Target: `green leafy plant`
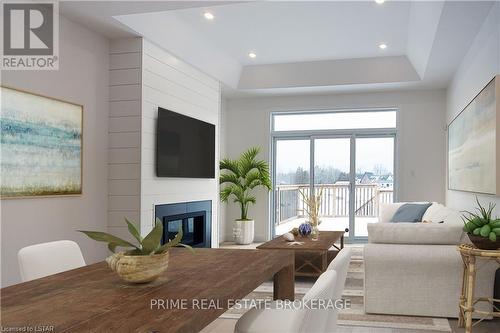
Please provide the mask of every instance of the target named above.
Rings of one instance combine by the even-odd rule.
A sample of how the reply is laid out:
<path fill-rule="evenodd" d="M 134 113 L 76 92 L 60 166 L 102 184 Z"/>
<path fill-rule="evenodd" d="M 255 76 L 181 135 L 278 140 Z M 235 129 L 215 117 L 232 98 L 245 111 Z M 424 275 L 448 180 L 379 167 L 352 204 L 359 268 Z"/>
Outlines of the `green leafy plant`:
<path fill-rule="evenodd" d="M 221 202 L 227 202 L 231 196 L 234 196 L 234 202 L 240 204 L 241 214 L 241 220 L 247 220 L 248 210 L 250 203 L 255 204 L 256 200 L 255 196 L 251 195 L 250 191 L 259 186 L 265 187 L 268 191 L 272 188 L 268 164 L 264 161 L 256 159 L 260 149 L 256 147 L 252 147 L 246 151 L 237 159 L 233 160 L 225 158 L 220 163 L 220 169 L 222 172 L 220 178 L 220 184 L 225 185 L 220 192 Z"/>
<path fill-rule="evenodd" d="M 194 250 L 190 246 L 180 243 L 183 236 L 182 227 L 179 230 L 175 237 L 162 245 L 161 240 L 163 233 L 163 223 L 158 219 L 156 219 L 154 228 L 148 235 L 143 238 L 133 223 L 125 218 L 129 233 L 138 241 L 138 246 L 108 233 L 96 231 L 89 231 L 77 230 L 83 233 L 93 240 L 108 243 L 108 249 L 114 253 L 117 247 L 128 249 L 124 254 L 141 256 L 164 253 L 172 247 L 178 246 L 182 246 L 187 248 L 194 253 Z"/>
<path fill-rule="evenodd" d="M 476 196 L 476 202 L 478 206 L 477 208 L 476 206 L 477 214 L 469 211 L 464 211 L 462 218 L 464 222 L 464 231 L 468 233 L 476 236 L 480 236 L 485 238 L 489 238 L 493 242 L 497 240 L 497 236 L 500 236 L 500 218 L 493 219 L 492 216 L 493 209 L 495 208 L 495 204 L 489 203 L 487 208 L 483 207 Z"/>

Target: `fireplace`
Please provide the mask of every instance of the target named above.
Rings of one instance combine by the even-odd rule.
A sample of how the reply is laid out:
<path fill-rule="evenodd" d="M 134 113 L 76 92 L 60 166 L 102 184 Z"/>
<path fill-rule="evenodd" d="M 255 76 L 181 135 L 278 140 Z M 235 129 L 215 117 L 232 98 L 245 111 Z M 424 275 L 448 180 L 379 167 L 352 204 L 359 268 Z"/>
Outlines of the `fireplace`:
<path fill-rule="evenodd" d="M 163 229 L 162 244 L 173 238 L 182 227 L 183 237 L 181 241 L 184 244 L 199 248 L 207 248 L 211 247 L 211 200 L 207 201 L 186 202 L 170 204 L 155 205 L 155 218 L 158 218 L 163 224 Z"/>

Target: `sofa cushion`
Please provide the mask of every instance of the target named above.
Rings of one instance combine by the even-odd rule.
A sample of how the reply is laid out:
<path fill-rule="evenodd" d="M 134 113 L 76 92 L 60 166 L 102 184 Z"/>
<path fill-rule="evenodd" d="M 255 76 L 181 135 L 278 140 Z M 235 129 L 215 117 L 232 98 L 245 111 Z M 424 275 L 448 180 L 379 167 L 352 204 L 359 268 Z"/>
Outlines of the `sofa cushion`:
<path fill-rule="evenodd" d="M 400 206 L 392 218 L 390 222 L 422 222 L 422 218 L 427 209 L 433 204 L 427 203 L 422 204 L 418 203 L 406 203 Z"/>
<path fill-rule="evenodd" d="M 390 222 L 397 210 L 403 205 L 408 203 L 417 204 L 425 204 L 430 202 L 397 202 L 395 203 L 380 203 L 379 206 L 379 222 L 386 223 Z"/>
<path fill-rule="evenodd" d="M 423 216 L 421 221 L 427 222 L 438 223 L 443 222 L 447 224 L 455 224 L 463 226 L 463 221 L 462 221 L 460 212 L 447 207 L 441 204 L 434 202 L 427 210 Z"/>
<path fill-rule="evenodd" d="M 456 224 L 415 223 L 371 223 L 367 225 L 368 231 L 368 239 L 370 243 L 405 244 L 424 244 L 447 245 L 454 245 L 460 243 L 463 235 L 463 226 Z"/>
<path fill-rule="evenodd" d="M 445 206 L 436 202 L 433 202 L 431 206 L 427 209 L 422 218 L 422 221 L 427 222 L 440 222 L 444 221 L 444 216 L 443 218 L 441 212 L 444 212 Z"/>
<path fill-rule="evenodd" d="M 404 204 L 406 204 L 404 202 L 400 202 L 398 203 L 380 203 L 379 208 L 379 223 L 383 223 L 390 222 L 392 218 L 398 209 Z"/>

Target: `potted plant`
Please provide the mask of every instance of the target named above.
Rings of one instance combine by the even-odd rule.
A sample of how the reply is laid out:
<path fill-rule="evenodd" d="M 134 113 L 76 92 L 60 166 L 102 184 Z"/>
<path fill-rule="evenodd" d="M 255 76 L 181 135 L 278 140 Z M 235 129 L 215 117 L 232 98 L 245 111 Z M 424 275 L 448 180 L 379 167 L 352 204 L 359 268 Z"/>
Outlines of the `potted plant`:
<path fill-rule="evenodd" d="M 269 165 L 264 161 L 256 159 L 260 148 L 254 147 L 245 151 L 237 160 L 225 159 L 221 160 L 220 165 L 220 169 L 222 172 L 220 176 L 220 184 L 225 186 L 221 189 L 220 196 L 222 202 L 227 202 L 230 197 L 234 197 L 234 202 L 239 204 L 241 212 L 240 218 L 234 221 L 233 233 L 237 244 L 249 244 L 253 242 L 254 236 L 254 220 L 247 217 L 250 204 L 256 204 L 256 197 L 251 195 L 251 191 L 257 187 L 261 186 L 265 188 L 269 191 L 272 187 L 269 172 Z"/>
<path fill-rule="evenodd" d="M 108 243 L 108 249 L 115 254 L 107 258 L 106 261 L 111 269 L 117 273 L 123 280 L 133 283 L 143 283 L 150 282 L 156 279 L 167 269 L 169 258 L 169 248 L 176 246 L 183 246 L 195 252 L 190 246 L 180 243 L 183 236 L 182 227 L 173 239 L 161 245 L 161 241 L 163 234 L 163 226 L 160 220 L 156 219 L 155 226 L 151 232 L 143 238 L 140 234 L 135 225 L 125 218 L 128 228 L 129 233 L 137 240 L 138 245 L 133 244 L 116 236 L 103 232 L 78 230 L 94 240 Z M 117 247 L 128 249 L 124 252 L 114 253 Z"/>
<path fill-rule="evenodd" d="M 488 209 L 482 206 L 477 197 L 476 200 L 478 207 L 476 207 L 477 213 L 467 211 L 463 211 L 464 230 L 473 244 L 480 249 L 496 250 L 496 249 L 500 248 L 500 224 L 500 218 L 493 219 L 491 214 L 496 204 L 490 203 L 488 205 Z"/>

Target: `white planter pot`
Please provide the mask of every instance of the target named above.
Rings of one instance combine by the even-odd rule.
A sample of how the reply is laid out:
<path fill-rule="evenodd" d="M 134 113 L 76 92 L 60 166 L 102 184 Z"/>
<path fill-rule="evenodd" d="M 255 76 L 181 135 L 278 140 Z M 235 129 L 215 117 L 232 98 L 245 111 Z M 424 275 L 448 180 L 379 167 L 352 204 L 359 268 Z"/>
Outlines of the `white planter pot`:
<path fill-rule="evenodd" d="M 254 237 L 254 220 L 235 220 L 233 228 L 233 234 L 236 244 L 240 244 L 244 245 L 253 243 Z"/>

